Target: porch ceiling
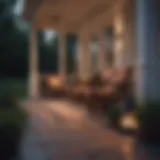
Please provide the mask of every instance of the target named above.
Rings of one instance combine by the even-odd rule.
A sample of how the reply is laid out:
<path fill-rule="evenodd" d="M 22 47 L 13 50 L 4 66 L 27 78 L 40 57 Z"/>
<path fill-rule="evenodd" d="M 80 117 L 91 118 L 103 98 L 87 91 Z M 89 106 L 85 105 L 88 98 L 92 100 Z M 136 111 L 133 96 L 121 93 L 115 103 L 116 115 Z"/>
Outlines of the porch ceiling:
<path fill-rule="evenodd" d="M 53 28 L 59 30 L 61 30 L 67 32 L 75 32 L 79 30 L 83 25 L 89 21 L 93 21 L 97 16 L 99 16 L 105 12 L 110 10 L 112 9 L 120 3 L 122 3 L 126 0 L 26 0 L 26 5 L 24 13 L 24 17 L 28 20 L 33 20 L 34 22 L 34 26 L 39 29 L 44 28 Z"/>

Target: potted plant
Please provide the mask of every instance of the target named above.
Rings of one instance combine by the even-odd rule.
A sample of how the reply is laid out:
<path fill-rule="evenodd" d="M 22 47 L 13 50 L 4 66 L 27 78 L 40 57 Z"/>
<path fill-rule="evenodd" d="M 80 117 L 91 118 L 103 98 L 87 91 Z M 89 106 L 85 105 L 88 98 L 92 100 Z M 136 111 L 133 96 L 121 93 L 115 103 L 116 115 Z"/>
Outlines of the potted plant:
<path fill-rule="evenodd" d="M 108 117 L 111 123 L 111 125 L 112 125 L 117 128 L 119 128 L 119 125 L 121 117 L 123 113 L 123 110 L 121 108 L 113 106 L 114 107 L 110 107 L 107 112 L 108 112 L 107 115 L 108 113 Z"/>

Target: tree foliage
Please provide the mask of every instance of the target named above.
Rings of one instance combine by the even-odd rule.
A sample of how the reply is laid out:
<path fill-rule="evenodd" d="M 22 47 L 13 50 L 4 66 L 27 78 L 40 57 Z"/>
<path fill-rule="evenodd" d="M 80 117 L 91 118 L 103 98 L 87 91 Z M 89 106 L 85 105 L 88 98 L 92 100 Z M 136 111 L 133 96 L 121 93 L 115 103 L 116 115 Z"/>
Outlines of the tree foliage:
<path fill-rule="evenodd" d="M 28 59 L 29 55 L 29 25 L 28 27 L 23 29 L 23 22 L 21 21 L 21 17 L 18 17 L 14 14 L 13 9 L 17 1 L 15 0 L 0 0 L 0 77 L 26 77 L 28 74 L 29 63 Z M 59 49 L 58 41 L 58 37 L 53 37 L 53 39 L 51 39 L 50 43 L 46 43 L 45 40 L 44 31 L 40 31 L 38 35 L 38 41 L 39 63 L 39 69 L 41 73 L 48 72 L 57 72 L 58 64 L 58 47 Z M 68 71 L 73 71 L 73 46 L 75 41 L 75 37 L 71 35 L 67 37 L 67 43 L 68 47 L 67 52 L 67 57 Z"/>

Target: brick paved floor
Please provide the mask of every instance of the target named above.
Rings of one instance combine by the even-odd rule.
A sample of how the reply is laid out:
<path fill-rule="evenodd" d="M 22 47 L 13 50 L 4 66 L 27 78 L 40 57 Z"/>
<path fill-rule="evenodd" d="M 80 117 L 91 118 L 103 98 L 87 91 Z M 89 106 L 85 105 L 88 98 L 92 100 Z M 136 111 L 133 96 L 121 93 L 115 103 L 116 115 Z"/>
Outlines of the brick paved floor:
<path fill-rule="evenodd" d="M 22 145 L 20 151 L 22 160 L 153 160 L 158 160 L 157 155 L 153 155 L 145 149 L 141 148 L 135 147 L 133 139 L 129 137 L 116 133 L 109 129 L 104 128 L 100 123 L 93 121 L 85 110 L 83 106 L 79 106 L 65 101 L 51 100 L 40 100 L 35 102 L 29 101 L 24 102 L 25 106 L 26 106 L 30 116 L 28 124 L 22 141 Z"/>

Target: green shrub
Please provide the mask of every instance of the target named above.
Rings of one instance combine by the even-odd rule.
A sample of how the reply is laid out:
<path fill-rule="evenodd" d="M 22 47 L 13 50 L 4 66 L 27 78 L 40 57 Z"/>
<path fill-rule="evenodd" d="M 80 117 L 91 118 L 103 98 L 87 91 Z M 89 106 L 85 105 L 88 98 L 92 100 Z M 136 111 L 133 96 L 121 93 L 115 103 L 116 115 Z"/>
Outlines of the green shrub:
<path fill-rule="evenodd" d="M 153 143 L 160 143 L 160 104 L 149 104 L 144 107 L 139 107 L 139 114 L 138 118 L 139 116 L 140 132 L 140 138 L 143 140 Z"/>
<path fill-rule="evenodd" d="M 0 110 L 0 159 L 3 159 L 8 160 L 12 158 L 17 155 L 18 151 L 18 148 L 19 144 L 23 129 L 24 128 L 27 116 L 25 112 L 18 106 L 16 98 L 15 98 L 10 95 L 5 97 L 6 96 L 1 97 Z"/>
<path fill-rule="evenodd" d="M 8 93 L 6 94 L 2 95 L 4 96 L 0 96 L 0 109 L 5 109 L 13 107 L 17 105 L 17 100 L 12 93 Z"/>
<path fill-rule="evenodd" d="M 20 141 L 20 135 L 19 128 L 15 127 L 17 126 L 6 124 L 8 125 L 1 126 L 0 129 L 0 143 L 1 141 L 0 148 L 0 159 L 2 159 L 9 160 L 9 159 L 17 156 L 19 143 Z"/>
<path fill-rule="evenodd" d="M 20 98 L 22 98 L 26 97 L 27 85 L 27 81 L 24 79 L 0 79 L 0 97 L 3 96 L 1 97 L 7 96 L 5 97 L 9 96 L 7 95 L 11 93 L 12 95 L 12 96 Z"/>

